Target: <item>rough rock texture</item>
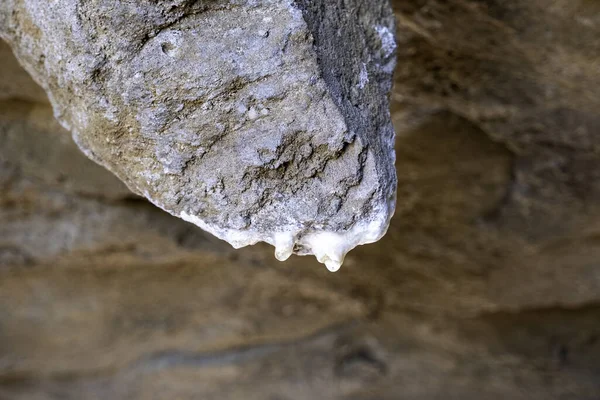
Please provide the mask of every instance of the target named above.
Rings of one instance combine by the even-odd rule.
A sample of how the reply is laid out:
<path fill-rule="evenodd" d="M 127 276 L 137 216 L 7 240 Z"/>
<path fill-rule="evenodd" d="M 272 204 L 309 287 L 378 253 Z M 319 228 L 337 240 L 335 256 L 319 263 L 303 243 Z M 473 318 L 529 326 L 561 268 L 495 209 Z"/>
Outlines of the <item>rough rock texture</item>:
<path fill-rule="evenodd" d="M 79 146 L 91 158 L 115 173 L 135 192 L 149 198 L 154 204 L 230 242 L 236 249 L 262 240 L 275 246 L 278 259 L 286 259 L 292 254 L 314 254 L 331 269 L 338 269 L 348 251 L 358 245 L 377 241 L 386 231 L 394 206 L 396 182 L 394 167 L 393 136 L 388 99 L 395 59 L 394 20 L 388 0 L 360 1 L 225 0 L 203 1 L 176 0 L 147 3 L 108 0 L 80 1 L 5 0 L 0 7 L 0 35 L 12 44 L 20 60 L 49 94 L 57 119 L 70 130 Z"/>
<path fill-rule="evenodd" d="M 227 244 L 125 192 L 119 181 L 109 185 L 110 175 L 77 152 L 68 141 L 46 140 L 44 152 L 35 150 L 44 135 L 68 135 L 50 121 L 50 107 L 30 97 L 29 83 L 13 95 L 2 97 L 0 132 L 0 399 L 73 399 L 390 400 L 473 399 L 596 400 L 600 391 L 600 244 L 598 121 L 600 74 L 600 9 L 597 2 L 584 0 L 395 0 L 399 60 L 391 108 L 397 139 L 398 203 L 388 234 L 375 245 L 360 247 L 348 255 L 341 273 L 330 274 L 308 258 L 293 257 L 285 263 L 276 263 L 265 245 L 233 251 Z M 14 60 L 1 58 L 0 87 L 23 78 L 23 72 L 3 73 Z M 68 161 L 88 170 L 84 176 L 60 163 Z M 106 182 L 102 190 L 93 191 L 94 182 Z M 35 166 L 50 162 L 45 171 Z"/>

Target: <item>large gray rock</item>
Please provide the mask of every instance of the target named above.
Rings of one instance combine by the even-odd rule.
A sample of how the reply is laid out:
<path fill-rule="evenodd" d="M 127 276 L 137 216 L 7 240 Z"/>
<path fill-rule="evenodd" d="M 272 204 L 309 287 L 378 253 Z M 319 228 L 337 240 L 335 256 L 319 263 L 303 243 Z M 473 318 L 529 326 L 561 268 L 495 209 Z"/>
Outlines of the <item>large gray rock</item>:
<path fill-rule="evenodd" d="M 111 170 L 132 189 L 165 210 L 195 224 L 239 248 L 262 241 L 275 245 L 277 259 L 286 259 L 292 254 L 314 254 L 333 271 L 339 268 L 347 252 L 358 245 L 377 241 L 385 233 L 394 207 L 396 182 L 393 146 L 394 135 L 387 98 L 395 61 L 394 20 L 388 0 L 362 1 L 221 0 L 204 2 L 178 0 L 138 4 L 125 1 L 62 1 L 7 0 L 0 7 L 0 35 L 12 45 L 19 60 L 47 92 L 59 121 L 72 132 L 80 148 L 91 158 Z"/>

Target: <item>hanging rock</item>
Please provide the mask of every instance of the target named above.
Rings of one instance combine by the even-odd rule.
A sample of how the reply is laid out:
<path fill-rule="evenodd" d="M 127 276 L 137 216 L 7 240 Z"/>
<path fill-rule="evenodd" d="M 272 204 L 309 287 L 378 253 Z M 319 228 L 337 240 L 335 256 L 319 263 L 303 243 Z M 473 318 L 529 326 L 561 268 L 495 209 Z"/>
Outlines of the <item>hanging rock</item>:
<path fill-rule="evenodd" d="M 108 0 L 63 0 L 52 2 L 36 0 L 4 0 L 0 6 L 0 34 L 12 47 L 18 59 L 47 92 L 58 120 L 69 130 L 84 153 L 116 174 L 129 188 L 170 213 L 197 225 L 238 248 L 262 241 L 275 245 L 277 258 L 284 260 L 292 254 L 313 254 L 333 271 L 340 267 L 346 253 L 358 245 L 377 241 L 385 232 L 394 209 L 396 182 L 393 145 L 394 133 L 390 118 L 388 100 L 395 60 L 394 18 L 387 0 L 358 1 L 224 0 L 202 1 L 177 0 L 142 3 Z"/>

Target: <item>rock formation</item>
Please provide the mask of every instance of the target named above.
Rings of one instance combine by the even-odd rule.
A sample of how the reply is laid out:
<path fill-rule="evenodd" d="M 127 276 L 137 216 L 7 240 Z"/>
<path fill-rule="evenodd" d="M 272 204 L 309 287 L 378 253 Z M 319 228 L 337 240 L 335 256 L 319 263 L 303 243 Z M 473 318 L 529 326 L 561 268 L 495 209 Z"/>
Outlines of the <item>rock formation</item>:
<path fill-rule="evenodd" d="M 292 254 L 314 254 L 332 270 L 338 270 L 347 252 L 358 245 L 373 242 L 383 237 L 393 212 L 396 183 L 393 146 L 394 134 L 389 114 L 388 96 L 395 62 L 394 19 L 388 1 L 308 1 L 274 0 L 159 1 L 151 4 L 109 0 L 48 2 L 33 0 L 8 0 L 0 5 L 0 35 L 12 45 L 20 61 L 48 93 L 58 121 L 73 133 L 75 141 L 88 156 L 115 173 L 133 190 L 163 209 L 197 225 L 238 248 L 262 241 L 275 245 L 277 258 L 284 261 Z"/>

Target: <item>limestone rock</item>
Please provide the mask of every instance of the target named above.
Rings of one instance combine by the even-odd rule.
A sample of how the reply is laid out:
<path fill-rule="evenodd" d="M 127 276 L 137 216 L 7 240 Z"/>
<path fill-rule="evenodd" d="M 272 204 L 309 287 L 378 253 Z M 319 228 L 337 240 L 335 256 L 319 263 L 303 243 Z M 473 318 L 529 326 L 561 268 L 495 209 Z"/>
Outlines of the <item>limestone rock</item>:
<path fill-rule="evenodd" d="M 262 241 L 275 245 L 277 259 L 286 259 L 292 254 L 314 254 L 333 271 L 340 267 L 346 253 L 357 245 L 374 242 L 384 235 L 394 208 L 396 182 L 393 146 L 394 134 L 389 115 L 388 95 L 395 61 L 394 18 L 387 0 L 365 1 L 218 0 L 201 2 L 180 0 L 145 3 L 106 0 L 45 2 L 34 0 L 6 0 L 0 7 L 0 35 L 12 45 L 20 61 L 46 90 L 59 121 L 72 132 L 76 142 L 88 156 L 115 173 L 133 190 L 167 211 L 197 225 L 239 248 Z"/>

